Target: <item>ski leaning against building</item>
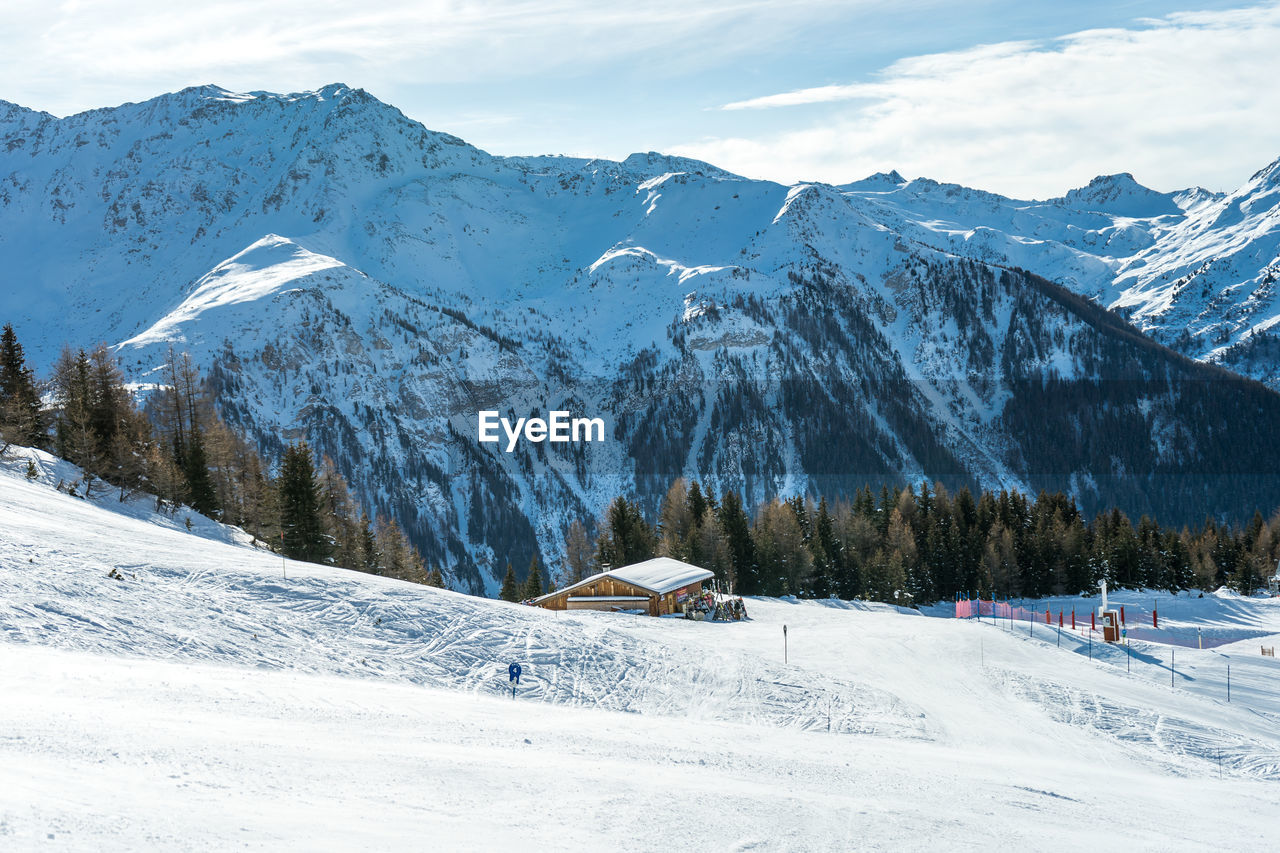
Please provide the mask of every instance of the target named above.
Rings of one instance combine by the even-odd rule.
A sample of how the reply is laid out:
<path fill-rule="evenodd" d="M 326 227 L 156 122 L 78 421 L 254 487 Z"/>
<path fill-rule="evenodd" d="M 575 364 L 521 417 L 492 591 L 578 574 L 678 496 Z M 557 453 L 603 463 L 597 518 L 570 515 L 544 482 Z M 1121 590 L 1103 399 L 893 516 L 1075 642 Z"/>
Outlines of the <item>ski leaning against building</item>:
<path fill-rule="evenodd" d="M 703 582 L 713 577 L 713 572 L 672 558 L 660 557 L 597 574 L 557 591 L 535 599 L 532 604 L 552 610 L 643 611 L 654 617 L 678 612 L 684 599 L 701 595 Z"/>

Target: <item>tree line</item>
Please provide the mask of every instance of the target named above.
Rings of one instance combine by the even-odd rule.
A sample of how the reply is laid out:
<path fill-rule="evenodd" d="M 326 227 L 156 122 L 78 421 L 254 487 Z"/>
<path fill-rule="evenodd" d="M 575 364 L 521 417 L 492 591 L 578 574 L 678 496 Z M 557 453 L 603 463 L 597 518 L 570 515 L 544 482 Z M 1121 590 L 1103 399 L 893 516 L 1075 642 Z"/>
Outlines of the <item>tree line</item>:
<path fill-rule="evenodd" d="M 1264 584 L 1280 556 L 1280 512 L 1266 520 L 1259 511 L 1243 526 L 1224 525 L 1209 517 L 1199 526 L 1163 527 L 1145 514 L 1135 524 L 1117 508 L 1085 518 L 1070 495 L 1042 492 L 1033 498 L 1013 490 L 949 493 L 941 484 L 859 489 L 851 499 L 776 498 L 749 512 L 735 491 L 718 496 L 680 477 L 668 489 L 651 524 L 636 502 L 618 496 L 594 525 L 594 538 L 582 522 L 572 521 L 565 535 L 563 568 L 554 578 L 563 587 L 595 572 L 665 555 L 710 569 L 739 595 L 859 598 L 915 606 L 977 594 L 987 599 L 1091 593 L 1104 578 L 1112 588 L 1213 589 L 1226 585 L 1247 596 Z"/>
<path fill-rule="evenodd" d="M 14 444 L 47 450 L 81 468 L 85 474 L 76 482 L 59 486 L 73 494 L 90 498 L 95 489 L 112 488 L 122 502 L 143 493 L 155 496 L 156 510 L 173 514 L 184 505 L 207 517 L 244 529 L 260 543 L 288 557 L 443 587 L 441 569 L 429 570 L 393 518 L 370 519 L 329 457 L 317 459 L 305 440 L 286 446 L 278 473 L 273 475 L 259 452 L 218 417 L 205 384 L 189 355 L 170 350 L 161 387 L 152 388 L 141 406 L 127 383 L 110 349 L 103 343 L 91 350 L 63 348 L 46 383 L 37 378 L 11 325 L 0 331 L 0 454 Z"/>

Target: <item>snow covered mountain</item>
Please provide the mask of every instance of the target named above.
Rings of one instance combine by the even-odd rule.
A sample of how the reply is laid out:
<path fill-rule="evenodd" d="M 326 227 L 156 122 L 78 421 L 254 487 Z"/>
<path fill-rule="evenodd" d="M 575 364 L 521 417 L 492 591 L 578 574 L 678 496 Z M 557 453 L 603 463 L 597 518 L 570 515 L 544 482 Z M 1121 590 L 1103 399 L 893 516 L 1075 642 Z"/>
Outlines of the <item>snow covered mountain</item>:
<path fill-rule="evenodd" d="M 1276 368 L 1262 332 L 1271 321 L 1267 264 L 1275 265 L 1274 165 L 1235 195 L 1153 193 L 1126 175 L 1102 178 L 1057 200 L 1031 203 L 890 173 L 840 187 L 751 181 L 697 161 L 644 153 L 619 162 L 551 157 L 499 158 L 430 130 L 360 90 L 337 85 L 304 94 L 234 93 L 210 86 L 60 119 L 0 102 L 0 316 L 13 322 L 33 361 L 48 365 L 63 342 L 112 342 L 133 379 L 146 383 L 173 341 L 208 370 L 224 414 L 272 451 L 302 436 L 334 457 L 368 505 L 396 516 L 430 561 L 448 565 L 455 588 L 492 591 L 508 560 L 521 570 L 535 553 L 554 561 L 568 519 L 597 513 L 615 493 L 635 490 L 649 506 L 679 473 L 747 492 L 748 501 L 814 487 L 828 494 L 900 479 L 1070 490 L 1090 509 L 1112 504 L 1175 521 L 1269 509 L 1280 479 L 1280 452 L 1268 438 L 1280 408 L 1275 392 L 1172 353 L 1077 294 L 1124 307 L 1145 330 L 1199 359 L 1220 361 L 1271 381 Z M 559 408 L 608 421 L 609 441 L 592 445 L 521 445 L 512 453 L 476 441 L 476 414 L 485 408 L 520 417 Z"/>
<path fill-rule="evenodd" d="M 924 179 L 908 182 L 893 172 L 840 188 L 867 208 L 870 216 L 927 244 L 959 255 L 1028 269 L 1125 314 L 1145 333 L 1193 358 L 1223 365 L 1280 388 L 1280 353 L 1270 329 L 1280 320 L 1280 302 L 1274 298 L 1274 284 L 1280 273 L 1280 163 L 1277 159 L 1235 192 L 1223 195 L 1196 187 L 1163 194 L 1139 185 L 1130 174 L 1102 176 L 1060 198 L 1041 202 L 1018 200 Z"/>

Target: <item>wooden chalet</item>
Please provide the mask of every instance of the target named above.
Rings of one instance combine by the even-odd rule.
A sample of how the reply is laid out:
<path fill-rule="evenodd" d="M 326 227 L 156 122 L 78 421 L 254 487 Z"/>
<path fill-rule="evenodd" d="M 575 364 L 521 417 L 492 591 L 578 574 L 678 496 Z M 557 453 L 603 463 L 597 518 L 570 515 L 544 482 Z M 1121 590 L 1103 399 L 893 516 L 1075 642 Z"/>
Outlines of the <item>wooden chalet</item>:
<path fill-rule="evenodd" d="M 685 599 L 701 595 L 703 582 L 713 577 L 713 572 L 671 558 L 661 557 L 600 573 L 534 600 L 535 605 L 554 610 L 644 611 L 653 617 L 678 612 Z"/>

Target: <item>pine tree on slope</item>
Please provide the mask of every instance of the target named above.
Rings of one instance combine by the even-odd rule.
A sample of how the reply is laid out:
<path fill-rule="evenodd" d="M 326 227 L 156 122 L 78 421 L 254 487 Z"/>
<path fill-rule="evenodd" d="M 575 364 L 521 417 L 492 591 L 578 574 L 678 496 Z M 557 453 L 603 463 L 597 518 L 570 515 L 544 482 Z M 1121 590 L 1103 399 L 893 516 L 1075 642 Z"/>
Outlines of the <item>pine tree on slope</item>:
<path fill-rule="evenodd" d="M 506 601 L 515 602 L 520 600 L 520 589 L 513 568 L 509 562 L 507 565 L 507 571 L 499 594 L 499 598 Z"/>
<path fill-rule="evenodd" d="M 329 544 L 325 536 L 320 511 L 320 488 L 317 482 L 311 450 L 305 442 L 289 445 L 285 452 L 279 484 L 283 553 L 290 558 L 310 562 L 323 562 L 329 554 Z"/>
<path fill-rule="evenodd" d="M 528 576 L 522 588 L 521 596 L 523 600 L 531 600 L 540 597 L 543 593 L 543 589 L 540 570 L 537 557 L 535 555 L 531 561 Z"/>
<path fill-rule="evenodd" d="M 31 369 L 26 366 L 23 349 L 10 325 L 6 324 L 0 337 L 0 448 L 12 442 L 29 446 L 42 446 L 45 440 L 44 420 L 40 408 L 40 400 Z"/>
<path fill-rule="evenodd" d="M 196 424 L 192 424 L 188 437 L 185 456 L 183 460 L 183 472 L 187 482 L 188 502 L 192 508 L 204 515 L 216 518 L 219 514 L 219 507 L 216 493 L 208 465 L 205 451 L 203 430 Z"/>

